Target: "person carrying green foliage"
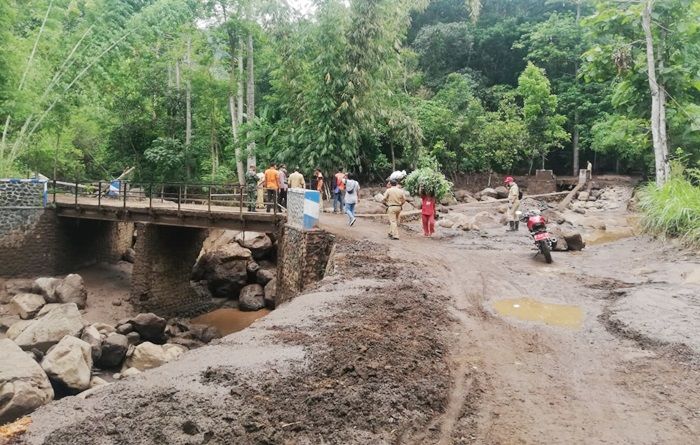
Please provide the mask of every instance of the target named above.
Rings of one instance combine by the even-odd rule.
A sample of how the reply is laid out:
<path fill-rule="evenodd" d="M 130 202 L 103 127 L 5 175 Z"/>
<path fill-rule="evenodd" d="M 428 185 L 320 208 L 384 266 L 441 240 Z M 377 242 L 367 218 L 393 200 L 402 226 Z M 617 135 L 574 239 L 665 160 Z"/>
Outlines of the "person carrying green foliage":
<path fill-rule="evenodd" d="M 255 165 L 251 165 L 248 171 L 245 176 L 245 187 L 247 198 L 246 202 L 248 211 L 255 212 L 256 210 L 257 186 L 258 182 L 258 178 Z"/>

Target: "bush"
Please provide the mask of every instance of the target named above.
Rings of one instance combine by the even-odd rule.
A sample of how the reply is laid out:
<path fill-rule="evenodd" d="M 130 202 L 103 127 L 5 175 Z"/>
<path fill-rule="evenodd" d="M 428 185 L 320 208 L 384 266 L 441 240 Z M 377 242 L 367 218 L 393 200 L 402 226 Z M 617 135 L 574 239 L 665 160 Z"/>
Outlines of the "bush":
<path fill-rule="evenodd" d="M 640 192 L 639 206 L 644 216 L 642 220 L 642 230 L 655 235 L 677 237 L 687 246 L 700 247 L 700 187 L 695 186 L 684 175 L 683 168 L 675 164 L 671 177 L 663 187 L 658 187 L 652 183 L 647 184 Z"/>
<path fill-rule="evenodd" d="M 442 173 L 431 167 L 424 167 L 416 170 L 407 176 L 403 183 L 405 189 L 409 191 L 413 196 L 418 196 L 422 192 L 434 196 L 439 200 L 451 193 L 452 188 L 452 184 Z"/>

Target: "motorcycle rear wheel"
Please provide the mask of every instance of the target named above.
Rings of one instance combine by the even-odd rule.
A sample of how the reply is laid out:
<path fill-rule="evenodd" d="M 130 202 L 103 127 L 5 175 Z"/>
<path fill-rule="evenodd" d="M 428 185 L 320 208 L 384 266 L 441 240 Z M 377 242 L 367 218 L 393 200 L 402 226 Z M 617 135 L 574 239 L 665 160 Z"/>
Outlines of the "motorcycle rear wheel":
<path fill-rule="evenodd" d="M 552 257 L 549 245 L 546 242 L 542 241 L 541 243 L 540 241 L 540 250 L 544 257 L 547 264 L 551 264 L 553 260 L 552 261 Z"/>

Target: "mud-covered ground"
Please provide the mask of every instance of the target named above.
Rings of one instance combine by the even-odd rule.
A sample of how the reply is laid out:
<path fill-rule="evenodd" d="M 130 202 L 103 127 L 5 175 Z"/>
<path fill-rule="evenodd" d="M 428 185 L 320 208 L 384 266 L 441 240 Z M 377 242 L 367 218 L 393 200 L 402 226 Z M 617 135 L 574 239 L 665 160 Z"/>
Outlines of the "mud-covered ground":
<path fill-rule="evenodd" d="M 32 426 L 17 443 L 46 444 L 250 444 L 375 444 L 691 444 L 700 436 L 700 257 L 674 243 L 636 235 L 626 202 L 565 215 L 592 241 L 582 252 L 555 252 L 553 265 L 533 256 L 526 232 L 505 233 L 502 226 L 467 232 L 439 228 L 436 239 L 420 237 L 415 222 L 405 225 L 401 241 L 389 241 L 382 223 L 362 220 L 349 229 L 343 216 L 324 215 L 324 227 L 338 235 L 337 273 L 294 301 L 217 344 L 189 352 L 178 361 L 98 390 L 85 400 L 69 397 L 41 409 L 32 416 Z M 474 213 L 485 208 L 477 206 L 461 210 Z"/>
<path fill-rule="evenodd" d="M 416 279 L 421 271 L 409 264 L 395 264 L 376 243 L 342 241 L 337 248 L 337 273 L 323 281 L 319 287 L 254 324 L 251 328 L 222 340 L 219 344 L 190 352 L 177 362 L 109 386 L 83 400 L 71 396 L 34 412 L 30 432 L 16 443 L 73 444 L 94 444 L 309 443 L 392 443 L 402 441 L 424 428 L 445 408 L 450 386 L 449 353 L 444 342 L 448 322 L 447 299 L 436 292 L 430 281 Z"/>

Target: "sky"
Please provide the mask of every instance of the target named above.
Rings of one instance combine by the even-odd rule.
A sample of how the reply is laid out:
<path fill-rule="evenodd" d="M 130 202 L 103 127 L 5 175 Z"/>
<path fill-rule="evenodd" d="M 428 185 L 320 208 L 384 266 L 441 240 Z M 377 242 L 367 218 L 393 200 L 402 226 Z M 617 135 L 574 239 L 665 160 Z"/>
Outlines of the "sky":
<path fill-rule="evenodd" d="M 287 0 L 290 5 L 295 9 L 303 14 L 311 13 L 314 9 L 313 2 L 312 0 Z"/>

